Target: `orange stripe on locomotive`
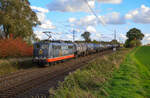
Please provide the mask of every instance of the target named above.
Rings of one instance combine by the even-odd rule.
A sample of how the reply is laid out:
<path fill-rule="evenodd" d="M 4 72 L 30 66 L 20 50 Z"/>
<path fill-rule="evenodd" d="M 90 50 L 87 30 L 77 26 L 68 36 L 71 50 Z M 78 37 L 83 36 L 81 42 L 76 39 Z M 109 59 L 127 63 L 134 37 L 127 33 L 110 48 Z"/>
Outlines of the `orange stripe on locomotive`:
<path fill-rule="evenodd" d="M 73 55 L 70 55 L 59 57 L 47 59 L 47 62 L 51 62 L 58 61 L 66 59 L 73 58 L 75 57 L 74 53 Z"/>

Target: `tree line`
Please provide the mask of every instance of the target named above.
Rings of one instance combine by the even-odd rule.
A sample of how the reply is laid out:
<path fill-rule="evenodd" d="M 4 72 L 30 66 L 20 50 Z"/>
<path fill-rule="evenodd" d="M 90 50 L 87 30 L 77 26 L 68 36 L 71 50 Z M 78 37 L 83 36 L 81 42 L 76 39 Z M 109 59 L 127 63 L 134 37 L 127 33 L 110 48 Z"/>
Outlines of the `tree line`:
<path fill-rule="evenodd" d="M 140 46 L 142 45 L 141 41 L 144 37 L 144 34 L 141 32 L 142 31 L 136 28 L 133 28 L 129 30 L 126 34 L 127 40 L 126 40 L 124 45 L 126 48 Z M 87 31 L 85 32 L 81 35 L 84 39 L 85 42 L 102 43 L 105 44 L 119 44 L 119 42 L 117 40 L 113 39 L 113 40 L 109 42 L 105 42 L 101 41 L 101 42 L 95 40 L 93 41 L 92 42 L 90 37 L 91 33 Z"/>

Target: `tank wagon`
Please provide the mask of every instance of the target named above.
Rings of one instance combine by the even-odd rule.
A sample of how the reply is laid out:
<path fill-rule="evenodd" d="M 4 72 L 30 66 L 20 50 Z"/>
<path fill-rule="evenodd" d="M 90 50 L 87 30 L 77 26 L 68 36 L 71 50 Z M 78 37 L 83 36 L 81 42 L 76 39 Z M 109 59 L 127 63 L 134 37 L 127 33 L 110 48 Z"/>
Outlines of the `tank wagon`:
<path fill-rule="evenodd" d="M 94 53 L 103 51 L 109 49 L 110 49 L 114 47 L 119 47 L 119 45 L 117 44 L 113 45 L 109 44 L 105 45 L 100 44 L 88 43 L 73 43 L 53 41 L 49 42 L 51 41 L 40 41 L 42 42 L 38 42 L 34 44 L 33 55 L 33 61 L 34 63 L 38 63 L 40 65 L 50 64 L 58 61 L 62 61 L 68 59 L 77 57 L 82 56 L 83 56 Z"/>

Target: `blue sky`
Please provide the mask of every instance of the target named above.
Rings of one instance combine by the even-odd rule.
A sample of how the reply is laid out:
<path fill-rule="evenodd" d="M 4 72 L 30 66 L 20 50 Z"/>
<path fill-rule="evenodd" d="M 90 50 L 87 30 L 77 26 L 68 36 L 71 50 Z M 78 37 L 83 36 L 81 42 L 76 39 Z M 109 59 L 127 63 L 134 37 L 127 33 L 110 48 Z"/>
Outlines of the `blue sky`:
<path fill-rule="evenodd" d="M 98 20 L 91 12 L 85 0 L 28 0 L 31 4 L 31 8 L 35 11 L 36 11 L 38 17 L 42 24 L 42 25 L 35 28 L 34 29 L 35 32 L 39 38 L 44 39 L 47 37 L 41 33 L 44 31 L 52 31 L 53 33 L 52 35 L 54 40 L 55 39 L 72 40 L 72 31 L 75 30 L 76 32 L 76 40 L 83 40 L 80 35 L 85 31 L 90 31 L 91 33 L 91 37 L 92 39 L 109 41 L 113 39 L 113 34 L 115 29 L 117 33 L 117 39 L 123 42 L 124 42 L 126 38 L 125 36 L 127 31 L 132 28 L 135 27 L 142 30 L 141 31 L 145 34 L 145 37 L 143 41 L 144 44 L 150 43 L 150 28 L 149 30 L 150 24 L 150 0 L 87 0 L 89 5 L 90 5 L 95 12 L 99 18 Z"/>

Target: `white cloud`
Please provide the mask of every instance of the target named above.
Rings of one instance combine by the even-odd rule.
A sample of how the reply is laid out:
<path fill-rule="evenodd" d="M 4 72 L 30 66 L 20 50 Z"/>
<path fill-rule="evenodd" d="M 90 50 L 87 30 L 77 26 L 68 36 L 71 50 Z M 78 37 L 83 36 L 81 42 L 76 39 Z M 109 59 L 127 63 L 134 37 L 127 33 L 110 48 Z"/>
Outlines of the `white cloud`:
<path fill-rule="evenodd" d="M 142 41 L 143 44 L 150 44 L 150 34 L 146 33 L 145 35 L 144 33 L 145 36 Z"/>
<path fill-rule="evenodd" d="M 74 39 L 72 38 L 74 37 L 70 34 L 67 34 L 65 37 L 65 39 L 70 40 Z"/>
<path fill-rule="evenodd" d="M 49 10 L 44 8 L 33 6 L 31 6 L 32 10 L 34 10 L 37 14 L 38 19 L 41 23 L 41 25 L 39 27 L 42 29 L 52 29 L 57 28 L 52 24 L 51 20 L 46 18 L 46 13 L 50 12 L 49 11 Z"/>
<path fill-rule="evenodd" d="M 94 40 L 100 41 L 101 39 L 101 33 L 99 32 L 95 32 L 97 33 L 92 33 L 91 37 L 93 41 Z"/>
<path fill-rule="evenodd" d="M 85 30 L 91 32 L 92 35 L 91 36 L 92 40 L 97 39 L 95 40 L 100 40 L 100 39 L 103 40 L 109 40 L 109 41 L 113 39 L 112 36 L 109 36 L 109 39 L 107 35 L 107 38 L 103 38 L 101 39 L 101 35 L 100 35 L 101 33 L 96 30 L 96 26 L 100 23 L 99 22 L 95 16 L 93 15 L 90 15 L 83 17 L 79 19 L 71 18 L 70 17 L 68 21 L 72 24 L 70 25 L 74 24 L 74 27 L 75 25 L 78 29 L 83 30 L 84 30 L 83 33 Z M 119 14 L 121 13 L 113 12 L 108 14 L 107 14 L 103 16 L 99 16 L 102 20 L 103 18 L 104 23 L 109 24 L 115 25 L 119 24 L 123 24 L 125 23 L 125 19 L 124 17 Z M 126 38 L 125 36 L 121 35 L 122 39 L 125 40 Z M 103 23 L 102 21 L 101 24 Z"/>
<path fill-rule="evenodd" d="M 150 7 L 144 6 L 146 5 L 141 5 L 141 7 L 131 11 L 130 12 L 126 14 L 126 19 L 129 19 L 136 23 L 146 24 L 150 24 Z"/>
<path fill-rule="evenodd" d="M 38 37 L 39 39 L 43 39 L 47 37 L 44 35 L 42 30 L 35 30 L 34 32 L 37 38 Z"/>
<path fill-rule="evenodd" d="M 85 0 L 54 0 L 50 2 L 47 6 L 50 11 L 54 11 L 69 12 L 89 12 L 89 8 L 88 5 L 87 5 Z M 93 8 L 95 7 L 95 1 L 97 1 L 101 3 L 108 3 L 115 4 L 119 4 L 123 1 L 121 0 L 87 0 L 90 6 Z"/>
<path fill-rule="evenodd" d="M 78 20 L 77 20 L 75 24 L 80 26 L 84 26 L 95 25 L 97 24 L 96 17 L 93 15 L 88 15 L 90 16 L 86 16 Z"/>
<path fill-rule="evenodd" d="M 96 27 L 91 26 L 89 26 L 85 29 L 88 31 L 92 33 L 96 33 L 97 32 L 95 28 Z"/>
<path fill-rule="evenodd" d="M 44 21 L 46 16 L 45 17 L 45 13 L 40 12 L 36 12 L 37 16 L 39 21 L 42 22 Z"/>
<path fill-rule="evenodd" d="M 125 24 L 125 20 L 124 16 L 121 16 L 120 13 L 116 12 L 112 12 L 112 13 L 107 14 L 103 16 L 103 19 L 106 24 Z"/>
<path fill-rule="evenodd" d="M 118 40 L 119 41 L 122 43 L 126 43 L 125 42 L 127 39 L 126 35 L 121 33 L 120 35 L 119 33 Z"/>
<path fill-rule="evenodd" d="M 123 1 L 121 0 L 97 0 L 98 2 L 107 3 L 115 4 L 119 4 Z"/>
<path fill-rule="evenodd" d="M 122 34 L 120 34 L 120 38 L 124 40 L 128 39 L 127 38 L 126 35 Z"/>
<path fill-rule="evenodd" d="M 116 25 L 121 24 L 125 24 L 126 21 L 124 17 L 125 16 L 121 16 L 120 13 L 116 12 L 112 12 L 112 13 L 107 14 L 103 16 L 99 16 L 100 20 L 101 18 L 100 23 L 104 25 L 107 24 Z M 89 26 L 97 26 L 99 23 L 98 19 L 93 15 L 88 15 L 90 16 L 86 16 L 79 19 L 78 20 L 73 18 L 69 19 L 69 22 L 74 24 L 78 26 L 78 27 L 82 27 L 87 28 Z"/>
<path fill-rule="evenodd" d="M 67 20 L 71 23 L 75 22 L 76 20 L 76 18 L 72 18 L 74 17 L 68 19 L 70 20 Z"/>
<path fill-rule="evenodd" d="M 50 11 L 54 11 L 69 12 L 89 12 L 89 9 L 85 1 L 83 0 L 54 0 L 50 2 L 47 6 Z M 88 0 L 89 5 L 93 8 L 94 8 L 95 4 L 95 0 Z"/>
<path fill-rule="evenodd" d="M 38 26 L 34 31 L 34 32 L 39 39 L 44 39 L 48 38 L 44 33 L 43 35 L 43 31 L 50 29 L 52 29 L 56 28 L 52 23 L 49 18 L 48 20 L 46 17 L 46 13 L 50 12 L 49 11 L 49 10 L 44 8 L 33 6 L 31 6 L 31 9 L 36 12 L 38 19 L 41 23 L 42 24 Z"/>
<path fill-rule="evenodd" d="M 44 8 L 33 6 L 31 6 L 31 9 L 35 10 L 37 12 L 48 13 L 49 11 L 49 10 Z"/>
<path fill-rule="evenodd" d="M 53 24 L 52 26 L 52 22 L 49 20 L 44 20 L 43 23 L 38 27 L 45 29 L 55 29 L 56 28 Z"/>

